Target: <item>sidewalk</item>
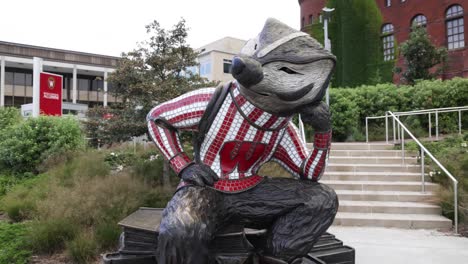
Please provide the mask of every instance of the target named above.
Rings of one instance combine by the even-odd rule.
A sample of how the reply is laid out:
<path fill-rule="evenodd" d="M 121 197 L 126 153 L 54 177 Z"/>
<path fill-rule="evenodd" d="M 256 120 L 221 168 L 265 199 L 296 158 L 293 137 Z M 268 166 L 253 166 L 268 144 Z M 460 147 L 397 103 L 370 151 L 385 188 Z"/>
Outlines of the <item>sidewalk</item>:
<path fill-rule="evenodd" d="M 344 244 L 355 248 L 356 252 L 356 264 L 397 264 L 401 263 L 416 264 L 468 264 L 468 238 L 459 237 L 431 230 L 409 230 L 385 228 L 355 227 L 346 227 L 332 226 L 328 231 L 344 242 Z"/>

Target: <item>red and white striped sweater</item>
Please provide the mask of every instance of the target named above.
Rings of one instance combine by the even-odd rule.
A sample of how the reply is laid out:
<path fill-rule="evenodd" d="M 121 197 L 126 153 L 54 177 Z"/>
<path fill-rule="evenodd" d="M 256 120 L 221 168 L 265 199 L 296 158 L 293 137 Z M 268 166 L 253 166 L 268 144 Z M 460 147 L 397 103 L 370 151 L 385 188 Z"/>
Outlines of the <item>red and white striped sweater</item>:
<path fill-rule="evenodd" d="M 271 160 L 277 162 L 295 177 L 317 181 L 323 173 L 328 157 L 331 139 L 331 132 L 315 134 L 313 151 L 309 154 L 304 143 L 299 136 L 297 128 L 291 121 L 291 117 L 280 117 L 266 112 L 256 107 L 240 94 L 237 82 L 233 82 L 230 88 L 230 92 L 226 97 L 201 143 L 199 156 L 202 162 L 210 167 L 218 175 L 219 179 L 213 187 L 224 192 L 239 192 L 251 188 L 260 182 L 264 178 L 256 174 L 261 166 Z M 164 156 L 170 163 L 173 170 L 178 173 L 192 162 L 183 150 L 178 135 L 178 131 L 185 130 L 197 130 L 201 119 L 209 102 L 215 91 L 213 87 L 190 92 L 153 108 L 147 116 L 148 126 L 151 137 Z M 163 125 L 157 125 L 154 120 L 162 119 L 175 130 Z"/>

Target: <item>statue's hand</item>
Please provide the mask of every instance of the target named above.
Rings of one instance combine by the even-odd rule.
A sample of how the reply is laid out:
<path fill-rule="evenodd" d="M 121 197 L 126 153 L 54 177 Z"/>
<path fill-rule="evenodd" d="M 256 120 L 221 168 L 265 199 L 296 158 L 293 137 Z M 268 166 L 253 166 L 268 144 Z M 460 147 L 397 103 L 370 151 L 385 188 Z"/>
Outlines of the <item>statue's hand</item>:
<path fill-rule="evenodd" d="M 326 132 L 330 131 L 332 125 L 331 120 L 331 114 L 328 106 L 325 102 L 321 102 L 314 105 L 309 105 L 302 108 L 300 112 L 303 122 L 310 125 L 314 128 L 315 132 Z"/>
<path fill-rule="evenodd" d="M 179 175 L 183 180 L 189 183 L 191 183 L 198 186 L 206 186 L 204 185 L 212 186 L 214 183 L 218 178 L 218 177 L 214 171 L 208 166 L 204 164 L 192 163 L 192 164 L 188 166 L 181 171 Z"/>

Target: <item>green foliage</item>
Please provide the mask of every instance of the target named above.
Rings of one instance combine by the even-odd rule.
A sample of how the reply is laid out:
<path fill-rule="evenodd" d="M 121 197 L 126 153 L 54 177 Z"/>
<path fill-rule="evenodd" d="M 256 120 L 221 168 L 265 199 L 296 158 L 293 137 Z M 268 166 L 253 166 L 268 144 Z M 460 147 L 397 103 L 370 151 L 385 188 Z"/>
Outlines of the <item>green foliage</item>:
<path fill-rule="evenodd" d="M 148 109 L 141 109 L 137 110 L 127 109 L 123 104 L 116 104 L 112 108 L 99 106 L 89 109 L 87 113 L 87 119 L 83 121 L 88 140 L 89 145 L 94 147 L 103 146 L 109 146 L 115 143 L 119 143 L 128 141 L 132 139 L 132 137 L 144 135 L 148 129 L 145 120 L 147 112 L 144 112 Z"/>
<path fill-rule="evenodd" d="M 380 84 L 372 86 L 362 86 L 355 88 L 335 88 L 330 90 L 330 107 L 332 112 L 334 140 L 341 141 L 364 139 L 363 135 L 365 132 L 365 118 L 369 116 L 380 116 L 385 114 L 385 111 L 407 111 L 419 109 L 425 109 L 460 106 L 464 106 L 468 100 L 468 79 L 455 78 L 447 81 L 436 80 L 432 81 L 422 81 L 418 82 L 413 86 L 397 86 L 393 84 Z M 456 132 L 458 128 L 458 113 L 453 114 L 439 114 L 439 129 L 441 133 L 445 133 Z M 426 114 L 420 116 L 401 118 L 412 130 L 421 131 L 421 135 L 425 135 L 428 125 L 428 118 Z M 370 133 L 379 128 L 382 132 L 380 135 L 386 134 L 381 129 L 384 124 L 384 119 L 369 121 Z M 468 115 L 462 115 L 462 121 L 465 125 L 468 120 Z"/>
<path fill-rule="evenodd" d="M 27 225 L 22 223 L 18 224 L 10 224 L 0 220 L 0 264 L 24 264 L 28 263 L 28 260 L 31 255 L 31 251 L 25 247 L 26 243 L 26 239 L 25 236 L 27 232 Z"/>
<path fill-rule="evenodd" d="M 425 27 L 419 26 L 413 26 L 408 40 L 401 44 L 400 49 L 401 53 L 405 60 L 405 66 L 402 75 L 404 80 L 410 84 L 414 84 L 416 80 L 423 79 L 432 79 L 439 75 L 444 69 L 447 56 L 447 51 L 445 47 L 437 48 L 432 44 Z M 431 68 L 442 63 L 435 71 L 431 72 Z M 395 71 L 399 72 L 403 69 L 397 67 Z"/>
<path fill-rule="evenodd" d="M 336 70 L 332 81 L 334 86 L 343 87 L 355 87 L 364 84 L 375 84 L 378 82 L 391 82 L 392 76 L 387 65 L 394 62 L 384 62 L 383 58 L 381 38 L 381 31 L 382 19 L 380 11 L 375 0 L 362 0 L 358 1 L 350 0 L 329 0 L 325 6 L 335 8 L 329 28 L 329 35 L 332 45 L 332 51 L 337 57 L 337 61 Z M 319 37 L 316 32 L 321 29 L 317 26 L 312 26 L 312 35 Z"/>
<path fill-rule="evenodd" d="M 3 133 L 3 131 L 19 123 L 23 120 L 21 116 L 20 112 L 17 108 L 11 107 L 1 107 L 0 110 L 0 132 Z"/>
<path fill-rule="evenodd" d="M 98 251 L 97 244 L 92 234 L 86 233 L 82 233 L 69 242 L 67 244 L 67 252 L 69 256 L 75 263 L 82 264 L 88 263 L 95 258 Z"/>
<path fill-rule="evenodd" d="M 59 154 L 65 151 L 80 149 L 84 147 L 84 139 L 79 124 L 75 119 L 60 117 L 45 117 L 31 118 L 23 122 L 4 131 L 0 137 L 0 168 L 7 169 L 15 173 L 28 172 L 37 172 L 37 166 L 50 156 Z"/>
<path fill-rule="evenodd" d="M 116 223 L 110 222 L 103 222 L 105 223 L 101 223 L 96 227 L 95 232 L 95 236 L 96 244 L 99 245 L 102 250 L 108 249 L 114 247 L 120 236 L 122 230 L 121 229 Z"/>
<path fill-rule="evenodd" d="M 77 226 L 69 219 L 48 219 L 43 221 L 33 222 L 30 231 L 27 238 L 29 242 L 31 248 L 34 252 L 51 254 L 60 250 L 64 249 L 66 242 L 72 239 L 77 235 L 78 231 Z"/>
<path fill-rule="evenodd" d="M 45 172 L 33 178 L 27 179 L 12 188 L 2 199 L 0 210 L 4 210 L 12 220 L 17 221 L 33 219 L 31 226 L 27 231 L 27 240 L 32 251 L 36 253 L 51 253 L 65 249 L 72 260 L 78 263 L 85 263 L 96 257 L 97 250 L 106 250 L 116 246 L 120 232 L 117 222 L 136 210 L 139 206 L 165 207 L 173 193 L 173 188 L 160 188 L 158 173 L 162 173 L 162 158 L 156 158 L 157 153 L 153 149 L 147 150 L 139 147 L 135 149 L 122 147 L 109 150 L 96 151 L 90 149 L 84 152 L 68 152 L 59 157 L 55 156 L 46 161 Z M 122 171 L 111 171 L 110 164 L 126 164 Z M 110 158 L 112 152 L 118 153 L 119 158 Z"/>

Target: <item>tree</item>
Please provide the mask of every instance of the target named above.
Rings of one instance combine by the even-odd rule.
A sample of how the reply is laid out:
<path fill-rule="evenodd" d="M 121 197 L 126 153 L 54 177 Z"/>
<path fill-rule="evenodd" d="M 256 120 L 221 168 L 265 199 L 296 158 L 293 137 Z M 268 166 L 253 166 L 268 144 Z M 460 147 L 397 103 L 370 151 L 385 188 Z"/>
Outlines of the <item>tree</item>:
<path fill-rule="evenodd" d="M 400 49 L 401 54 L 404 58 L 404 70 L 398 67 L 394 69 L 397 73 L 402 72 L 402 78 L 410 84 L 414 84 L 417 79 L 432 79 L 440 74 L 444 70 L 447 54 L 446 48 L 437 48 L 432 44 L 424 26 L 413 26 L 408 40 L 401 44 Z M 439 65 L 436 69 L 432 67 Z"/>
<path fill-rule="evenodd" d="M 197 65 L 196 59 L 198 55 L 186 42 L 188 29 L 184 19 L 182 19 L 169 30 L 163 29 L 156 20 L 146 26 L 149 39 L 138 44 L 137 48 L 127 53 L 123 53 L 115 71 L 109 75 L 108 82 L 112 85 L 114 95 L 120 99 L 121 103 L 106 109 L 96 109 L 89 112 L 87 125 L 90 137 L 98 137 L 103 144 L 129 140 L 134 136 L 140 136 L 147 133 L 146 115 L 152 107 L 160 103 L 197 88 L 217 85 L 187 70 L 191 67 Z"/>

